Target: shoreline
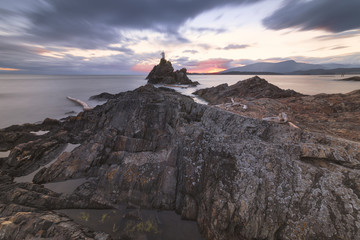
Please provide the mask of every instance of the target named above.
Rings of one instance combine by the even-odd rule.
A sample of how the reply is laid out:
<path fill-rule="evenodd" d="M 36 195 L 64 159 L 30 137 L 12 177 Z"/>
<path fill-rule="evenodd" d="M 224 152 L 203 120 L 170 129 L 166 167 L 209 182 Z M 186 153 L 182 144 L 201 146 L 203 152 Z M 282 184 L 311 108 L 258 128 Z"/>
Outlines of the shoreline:
<path fill-rule="evenodd" d="M 134 90 L 117 94 L 104 104 L 61 121 L 48 119 L 42 123 L 13 126 L 0 130 L 1 139 L 0 146 L 2 150 L 11 150 L 10 155 L 1 161 L 0 207 L 9 215 L 0 217 L 6 221 L 19 215 L 15 209 L 35 208 L 34 214 L 20 215 L 34 224 L 41 224 L 37 209 L 50 216 L 47 225 L 67 237 L 75 227 L 80 234 L 87 232 L 94 237 L 103 234 L 79 225 L 70 219 L 66 220 L 71 228 L 59 228 L 58 223 L 51 220 L 61 217 L 53 209 L 115 208 L 119 204 L 126 204 L 130 207 L 175 210 L 183 219 L 196 220 L 203 237 L 211 239 L 214 233 L 221 238 L 230 238 L 241 235 L 251 238 L 260 238 L 256 225 L 267 230 L 266 237 L 280 236 L 284 239 L 292 239 L 296 236 L 296 226 L 304 221 L 309 222 L 308 231 L 304 231 L 302 237 L 319 236 L 332 233 L 335 228 L 319 228 L 323 224 L 347 229 L 355 223 L 346 217 L 351 209 L 345 211 L 340 205 L 349 203 L 349 190 L 355 194 L 360 152 L 360 141 L 351 141 L 324 133 L 296 128 L 279 123 L 264 121 L 258 118 L 244 115 L 253 111 L 256 103 L 278 105 L 277 100 L 268 98 L 246 99 L 247 108 L 237 113 L 234 109 L 227 109 L 195 103 L 192 99 L 179 93 L 150 85 L 145 85 Z M 51 162 L 50 155 L 56 153 L 64 143 L 81 144 L 70 152 L 61 154 L 53 164 L 36 173 L 32 183 L 13 183 L 14 177 L 22 176 L 30 166 Z M 65 195 L 51 191 L 41 185 L 53 182 L 62 182 L 75 179 L 88 179 L 71 193 Z M 340 213 L 334 218 L 325 218 L 315 203 L 320 200 L 327 209 L 335 209 Z M 337 181 L 339 175 L 349 178 L 355 185 L 350 185 Z M 312 194 L 318 188 L 330 194 L 320 196 Z M 354 232 L 342 231 L 349 239 L 358 235 Z M 285 227 L 273 224 L 272 219 L 281 219 Z M 350 198 L 354 207 L 360 206 L 355 195 Z M 232 96 L 233 107 L 243 100 Z M 31 230 L 20 227 L 19 234 L 28 234 Z M 142 217 L 134 213 L 136 223 L 142 224 Z M 293 100 L 307 98 L 315 96 L 297 96 L 288 98 Z M 317 175 L 320 185 L 306 184 L 313 181 Z M 347 190 L 346 194 L 335 192 L 338 187 Z M 4 225 L 5 232 L 12 235 L 12 229 Z M 299 204 L 310 211 L 304 211 L 297 208 Z M 120 229 L 115 229 L 120 234 L 129 234 Z M 289 212 L 299 220 L 287 217 Z M 215 222 L 228 226 L 218 228 Z M 287 191 L 277 191 L 282 185 Z M 233 231 L 243 225 L 241 232 Z M 22 198 L 11 198 L 20 193 Z M 349 170 L 356 175 L 346 175 Z M 305 199 L 302 193 L 310 193 Z M 260 208 L 265 210 L 259 212 L 254 210 Z M 271 218 L 265 218 L 264 211 Z M 282 204 L 285 198 L 288 204 Z M 45 234 L 50 228 L 44 228 Z M 255 191 L 244 191 L 251 188 Z"/>

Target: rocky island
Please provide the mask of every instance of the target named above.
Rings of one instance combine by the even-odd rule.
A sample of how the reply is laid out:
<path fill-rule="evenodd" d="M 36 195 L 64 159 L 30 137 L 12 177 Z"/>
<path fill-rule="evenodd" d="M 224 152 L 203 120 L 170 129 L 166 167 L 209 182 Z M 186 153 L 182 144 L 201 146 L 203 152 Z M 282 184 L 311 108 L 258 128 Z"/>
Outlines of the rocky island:
<path fill-rule="evenodd" d="M 146 78 L 148 81 L 148 83 L 155 84 L 169 84 L 188 85 L 195 86 L 199 84 L 198 82 L 194 82 L 189 79 L 187 75 L 187 69 L 183 68 L 179 70 L 174 71 L 174 69 L 171 62 L 165 59 L 165 53 L 162 53 L 162 57 L 159 64 L 153 67 L 153 68 Z"/>
<path fill-rule="evenodd" d="M 360 115 L 359 104 L 353 105 L 348 100 L 359 100 L 359 91 L 343 95 L 304 96 L 295 92 L 284 92 L 262 83 L 270 91 L 258 96 L 254 90 L 250 98 L 226 94 L 226 99 L 213 100 L 213 105 L 199 105 L 189 97 L 165 88 L 157 88 L 150 84 L 131 91 L 114 95 L 105 104 L 60 121 L 49 119 L 40 124 L 29 124 L 14 126 L 0 130 L 0 151 L 11 151 L 8 156 L 0 158 L 0 239 L 48 238 L 62 236 L 66 239 L 112 239 L 113 235 L 84 227 L 57 209 L 118 209 L 121 204 L 137 209 L 175 210 L 183 219 L 196 221 L 202 235 L 206 239 L 360 239 L 360 139 L 345 132 L 328 132 L 326 128 L 314 131 L 301 125 L 294 116 L 302 111 L 309 115 L 316 114 L 316 108 L 310 108 L 310 102 L 328 107 L 328 122 L 341 129 L 330 117 L 340 118 L 344 124 L 347 118 Z M 69 194 L 59 194 L 45 187 L 47 183 L 85 178 L 86 181 Z M 301 127 L 261 120 L 264 115 L 271 114 L 286 110 L 291 120 Z M 56 161 L 36 173 L 32 182 L 18 183 L 16 179 L 33 171 L 60 154 Z M 125 229 L 144 229 L 127 225 L 124 229 L 111 228 L 121 233 L 119 239 L 136 239 L 141 233 L 130 232 Z M 72 151 L 61 153 L 66 144 L 78 144 Z M 136 223 L 142 220 L 138 213 L 129 215 Z M 39 131 L 47 131 L 41 135 L 33 134 Z M 296 108 L 299 104 L 304 106 L 296 112 Z M 318 122 L 314 119 L 307 126 Z"/>

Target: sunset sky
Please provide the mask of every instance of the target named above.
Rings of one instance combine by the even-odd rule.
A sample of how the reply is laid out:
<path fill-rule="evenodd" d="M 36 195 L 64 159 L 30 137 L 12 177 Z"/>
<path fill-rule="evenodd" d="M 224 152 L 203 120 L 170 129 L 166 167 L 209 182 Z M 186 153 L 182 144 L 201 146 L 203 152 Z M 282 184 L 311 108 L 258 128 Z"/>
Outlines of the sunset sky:
<path fill-rule="evenodd" d="M 165 51 L 167 59 L 173 63 L 175 69 L 185 67 L 191 72 L 213 72 L 261 61 L 274 62 L 292 59 L 299 62 L 314 63 L 329 63 L 360 64 L 360 0 L 354 0 L 177 0 L 102 0 L 0 0 L 0 73 L 71 74 L 146 74 L 159 60 L 161 51 Z"/>

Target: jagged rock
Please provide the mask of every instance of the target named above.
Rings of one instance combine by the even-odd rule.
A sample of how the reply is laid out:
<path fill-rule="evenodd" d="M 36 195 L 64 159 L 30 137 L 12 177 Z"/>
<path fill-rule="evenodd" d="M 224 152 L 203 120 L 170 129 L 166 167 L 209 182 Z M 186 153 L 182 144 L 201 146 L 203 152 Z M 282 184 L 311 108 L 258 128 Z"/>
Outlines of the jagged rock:
<path fill-rule="evenodd" d="M 60 121 L 53 119 L 47 118 L 40 124 L 31 124 L 15 125 L 8 127 L 4 129 L 0 129 L 0 151 L 4 151 L 9 150 L 13 148 L 19 144 L 26 142 L 33 141 L 40 138 L 40 137 L 30 132 L 35 131 L 43 130 L 52 131 L 52 130 L 56 131 L 60 125 Z"/>
<path fill-rule="evenodd" d="M 275 98 L 273 99 L 281 98 L 285 98 L 295 96 L 305 96 L 292 90 L 283 90 L 276 86 L 257 76 L 245 80 L 240 81 L 233 85 L 229 86 L 225 83 L 214 87 L 197 90 L 194 94 L 199 96 L 207 101 L 211 104 L 220 104 L 224 103 L 229 102 L 231 98 L 243 98 L 247 99 L 270 98 Z"/>
<path fill-rule="evenodd" d="M 54 212 L 39 211 L 19 205 L 5 205 L 0 203 L 0 239 L 75 239 L 86 239 L 109 240 L 111 239 L 109 235 L 102 232 L 94 232 L 75 223 L 64 215 L 58 214 Z"/>
<path fill-rule="evenodd" d="M 174 209 L 184 218 L 197 221 L 203 235 L 208 239 L 357 239 L 360 234 L 360 143 L 319 133 L 308 132 L 285 125 L 242 116 L 211 106 L 196 104 L 191 98 L 169 91 L 147 85 L 133 91 L 120 94 L 103 105 L 74 117 L 67 118 L 57 132 L 40 136 L 41 141 L 52 140 L 59 134 L 59 141 L 69 134 L 68 139 L 76 139 L 81 145 L 68 154 L 64 155 L 37 177 L 40 182 L 56 181 L 84 177 L 92 177 L 92 181 L 80 187 L 69 197 L 60 196 L 68 200 L 76 196 L 77 200 L 85 199 L 84 208 L 90 202 L 105 206 L 115 206 L 122 203 L 148 208 Z M 5 182 L 0 188 L 1 195 L 13 187 L 7 177 Z M 21 205 L 38 209 L 29 198 L 22 198 Z M 0 198 L 0 202 L 9 205 L 18 198 Z M 21 156 L 23 152 L 12 150 L 12 159 Z M 50 197 L 59 198 L 46 190 L 42 190 Z M 66 227 L 67 231 L 72 230 L 70 222 Z M 44 234 L 50 234 L 49 230 L 44 229 Z"/>
<path fill-rule="evenodd" d="M 159 64 L 153 67 L 153 68 L 146 78 L 147 80 L 148 78 L 148 83 L 155 84 L 180 84 L 193 85 L 197 85 L 200 83 L 191 81 L 187 76 L 186 72 L 187 72 L 186 68 L 183 68 L 174 72 L 174 68 L 172 66 L 171 62 L 166 60 L 167 59 L 162 58 Z"/>

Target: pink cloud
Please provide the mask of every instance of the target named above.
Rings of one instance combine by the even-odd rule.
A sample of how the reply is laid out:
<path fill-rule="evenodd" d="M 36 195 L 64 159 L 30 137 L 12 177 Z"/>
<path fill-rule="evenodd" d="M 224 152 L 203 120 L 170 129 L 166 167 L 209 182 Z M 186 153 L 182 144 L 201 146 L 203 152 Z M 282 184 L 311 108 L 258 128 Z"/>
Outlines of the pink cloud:
<path fill-rule="evenodd" d="M 222 71 L 227 69 L 230 67 L 230 63 L 234 60 L 226 59 L 209 59 L 207 60 L 195 62 L 192 62 L 192 65 L 188 65 L 187 68 L 189 72 L 198 73 L 209 73 Z"/>
<path fill-rule="evenodd" d="M 145 64 L 137 64 L 132 67 L 130 68 L 134 71 L 139 72 L 143 72 L 147 73 L 151 71 L 154 66 L 155 65 Z"/>

